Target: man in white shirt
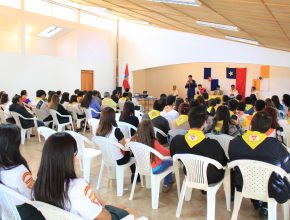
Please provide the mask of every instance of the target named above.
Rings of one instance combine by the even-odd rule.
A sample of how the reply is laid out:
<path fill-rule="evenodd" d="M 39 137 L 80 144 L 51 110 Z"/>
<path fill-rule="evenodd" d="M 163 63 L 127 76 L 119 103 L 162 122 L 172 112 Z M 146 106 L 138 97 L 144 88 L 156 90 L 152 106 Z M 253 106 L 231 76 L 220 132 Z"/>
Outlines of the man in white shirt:
<path fill-rule="evenodd" d="M 168 120 L 168 121 L 175 120 L 179 115 L 177 111 L 175 110 L 174 109 L 175 97 L 173 95 L 169 95 L 166 100 L 166 105 L 162 112 L 159 114 L 162 116 Z"/>
<path fill-rule="evenodd" d="M 179 93 L 178 89 L 177 91 L 177 86 L 175 85 L 173 85 L 173 88 L 171 94 L 176 97 L 178 97 Z"/>
<path fill-rule="evenodd" d="M 52 121 L 52 116 L 50 114 L 47 103 L 44 100 L 46 96 L 46 94 L 44 90 L 37 90 L 36 93 L 36 97 L 34 101 L 33 99 L 33 105 L 35 105 L 36 113 L 38 119 L 42 121 Z"/>
<path fill-rule="evenodd" d="M 229 97 L 231 98 L 235 98 L 239 93 L 236 88 L 236 86 L 232 84 L 231 87 L 230 91 L 229 92 Z"/>

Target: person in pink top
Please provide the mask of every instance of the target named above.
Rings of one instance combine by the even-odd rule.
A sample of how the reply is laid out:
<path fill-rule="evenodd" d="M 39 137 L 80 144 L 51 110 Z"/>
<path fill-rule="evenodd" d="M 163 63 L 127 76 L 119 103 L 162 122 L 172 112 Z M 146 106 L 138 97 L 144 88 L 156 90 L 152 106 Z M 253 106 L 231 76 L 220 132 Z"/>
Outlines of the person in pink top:
<path fill-rule="evenodd" d="M 136 134 L 132 137 L 132 141 L 140 142 L 141 143 L 149 146 L 153 148 L 160 153 L 165 156 L 169 156 L 170 158 L 170 150 L 159 143 L 155 136 L 153 126 L 151 120 L 150 120 L 144 119 L 146 120 L 142 120 L 137 129 Z M 152 170 L 153 174 L 157 174 L 161 173 L 170 167 L 173 163 L 171 158 L 169 159 L 162 160 L 159 158 L 151 154 L 151 162 Z M 172 184 L 172 172 L 165 177 L 163 185 L 163 192 L 166 192 L 171 188 Z"/>

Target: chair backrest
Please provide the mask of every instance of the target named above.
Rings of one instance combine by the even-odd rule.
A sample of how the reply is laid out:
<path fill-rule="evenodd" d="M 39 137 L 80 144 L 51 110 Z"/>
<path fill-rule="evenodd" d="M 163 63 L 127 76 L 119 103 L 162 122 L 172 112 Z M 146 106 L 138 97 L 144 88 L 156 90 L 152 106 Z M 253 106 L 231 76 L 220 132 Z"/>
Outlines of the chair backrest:
<path fill-rule="evenodd" d="M 188 131 L 189 130 L 181 129 L 171 129 L 170 131 L 169 129 L 168 136 L 168 141 L 170 144 L 172 140 L 175 136 L 180 135 L 185 135 Z"/>
<path fill-rule="evenodd" d="M 89 118 L 88 120 L 88 124 L 92 127 L 92 135 L 95 136 L 96 136 L 96 132 L 98 128 L 100 120 L 98 119 L 93 118 Z"/>
<path fill-rule="evenodd" d="M 37 201 L 33 201 L 34 206 L 40 211 L 45 218 L 47 220 L 83 220 L 82 218 L 74 214 L 59 208 L 43 202 Z"/>
<path fill-rule="evenodd" d="M 217 168 L 218 169 L 224 169 L 224 167 L 217 161 L 213 159 L 207 157 L 191 154 L 177 154 L 173 156 L 173 160 L 176 167 L 179 159 L 182 162 L 186 170 L 186 176 L 185 180 L 189 186 L 199 189 L 204 190 L 206 190 L 208 186 L 207 173 L 207 169 L 209 164 L 211 164 Z"/>
<path fill-rule="evenodd" d="M 286 113 L 284 111 L 280 110 L 278 110 L 278 117 L 281 119 L 285 119 L 286 117 Z"/>
<path fill-rule="evenodd" d="M 6 124 L 6 120 L 4 111 L 1 109 L 0 110 L 0 123 L 2 124 Z"/>
<path fill-rule="evenodd" d="M 219 134 L 217 135 L 209 133 L 205 135 L 207 136 L 206 137 L 210 138 L 211 139 L 217 140 L 224 150 L 225 153 L 228 158 L 229 158 L 228 153 L 230 140 L 231 141 L 234 137 L 231 136 L 226 134 Z"/>
<path fill-rule="evenodd" d="M 138 110 L 135 110 L 135 115 L 139 120 L 140 121 L 141 121 L 143 114 L 143 112 Z"/>
<path fill-rule="evenodd" d="M 14 119 L 16 123 L 16 125 L 20 127 L 21 129 L 22 127 L 20 120 L 20 114 L 19 114 L 16 112 L 11 111 L 10 113 Z"/>
<path fill-rule="evenodd" d="M 229 163 L 228 166 L 230 168 L 238 167 L 241 172 L 243 180 L 243 186 L 242 193 L 244 197 L 263 201 L 267 202 L 269 196 L 268 191 L 268 184 L 270 176 L 274 172 L 283 177 L 287 176 L 287 173 L 281 168 L 277 166 L 267 163 L 259 161 L 251 160 L 236 160 Z"/>
<path fill-rule="evenodd" d="M 83 108 L 85 107 L 82 108 L 86 116 L 87 120 L 90 118 L 92 118 L 92 112 L 94 112 L 100 114 L 100 112 L 97 112 L 97 111 L 90 107 L 88 108 Z"/>
<path fill-rule="evenodd" d="M 159 157 L 160 159 L 165 158 L 159 152 L 152 148 L 144 144 L 137 142 L 128 142 L 126 145 L 127 148 L 130 148 L 133 153 L 136 160 L 136 165 L 138 168 L 138 172 L 143 175 L 150 175 L 152 171 L 150 156 L 152 154 L 155 156 Z"/>
<path fill-rule="evenodd" d="M 163 136 L 163 137 L 167 137 L 167 134 L 166 134 L 160 129 L 156 127 L 154 127 L 154 132 L 156 137 L 158 133 L 159 134 Z"/>
<path fill-rule="evenodd" d="M 68 107 L 66 109 L 73 114 L 72 115 L 74 121 L 77 121 L 78 117 L 77 116 L 77 111 L 74 107 L 70 106 L 66 106 Z"/>
<path fill-rule="evenodd" d="M 115 120 L 118 122 L 121 114 L 119 113 L 115 113 Z"/>
<path fill-rule="evenodd" d="M 58 125 L 59 123 L 57 116 L 57 114 L 59 114 L 56 110 L 52 109 L 49 109 L 49 111 L 53 119 L 53 123 L 54 125 Z"/>
<path fill-rule="evenodd" d="M 56 133 L 56 131 L 50 128 L 43 126 L 37 128 L 39 134 L 43 136 L 45 140 L 47 140 L 49 136 L 50 136 L 55 133 Z"/>
<path fill-rule="evenodd" d="M 31 204 L 31 201 L 22 195 L 13 190 L 6 186 L 2 184 L 0 184 L 0 202 L 2 214 L 2 220 L 21 220 L 21 218 L 16 207 L 14 200 L 16 200 L 20 201 L 24 203 Z"/>
<path fill-rule="evenodd" d="M 123 134 L 125 139 L 130 138 L 131 138 L 131 129 L 134 129 L 132 130 L 137 131 L 137 128 L 134 126 L 130 124 L 125 122 L 117 121 L 118 127 L 122 132 Z"/>

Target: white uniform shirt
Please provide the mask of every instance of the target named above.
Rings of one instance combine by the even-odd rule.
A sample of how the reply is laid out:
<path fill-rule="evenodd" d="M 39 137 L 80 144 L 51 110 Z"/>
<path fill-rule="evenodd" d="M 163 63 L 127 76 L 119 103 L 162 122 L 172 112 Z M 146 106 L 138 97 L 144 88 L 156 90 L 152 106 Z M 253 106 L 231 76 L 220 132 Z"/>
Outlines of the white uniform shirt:
<path fill-rule="evenodd" d="M 36 109 L 38 109 L 38 113 L 37 116 L 39 120 L 43 120 L 50 116 L 50 114 L 49 110 L 48 105 L 44 100 L 40 99 L 36 104 Z"/>
<path fill-rule="evenodd" d="M 177 111 L 172 108 L 171 110 L 167 110 L 168 107 L 168 109 L 172 107 L 169 106 L 166 106 L 162 112 L 159 114 L 168 120 L 169 121 L 176 120 L 174 119 L 178 118 L 179 114 Z"/>
<path fill-rule="evenodd" d="M 69 184 L 68 195 L 70 202 L 70 210 L 66 210 L 77 215 L 85 219 L 89 219 L 91 220 L 96 219 L 98 215 L 102 212 L 103 207 L 99 203 L 94 192 L 90 189 L 90 187 L 87 182 L 83 179 L 81 178 L 77 178 L 79 179 L 75 179 L 71 180 Z"/>
<path fill-rule="evenodd" d="M 2 109 L 3 108 L 5 116 L 5 119 L 9 118 L 13 118 L 12 117 L 10 113 L 9 108 L 12 103 L 13 102 L 9 101 L 6 103 L 1 105 Z"/>
<path fill-rule="evenodd" d="M 20 165 L 16 167 L 8 170 L 1 170 L 0 173 L 0 179 L 3 184 L 29 199 L 30 201 L 32 197 L 31 194 L 31 190 L 33 183 L 33 179 L 31 174 L 27 168 L 23 165 Z M 14 200 L 15 204 L 16 205 L 20 205 L 24 203 L 18 200 Z"/>

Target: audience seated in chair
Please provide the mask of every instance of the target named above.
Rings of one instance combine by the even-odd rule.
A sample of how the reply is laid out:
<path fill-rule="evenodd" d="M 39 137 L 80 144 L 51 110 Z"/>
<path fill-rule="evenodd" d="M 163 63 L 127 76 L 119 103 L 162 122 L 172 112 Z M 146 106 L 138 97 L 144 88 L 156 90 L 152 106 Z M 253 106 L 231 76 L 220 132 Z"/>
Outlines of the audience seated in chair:
<path fill-rule="evenodd" d="M 66 109 L 69 103 L 69 93 L 68 92 L 64 92 L 61 97 L 60 95 L 58 96 L 62 98 L 60 100 L 60 104 Z"/>
<path fill-rule="evenodd" d="M 46 97 L 46 94 L 44 90 L 37 90 L 36 93 L 36 98 L 32 101 L 32 105 L 36 107 L 35 108 L 39 110 L 39 114 L 37 115 L 38 119 L 44 121 L 44 122 L 48 121 L 52 121 L 52 116 L 50 115 L 48 105 L 46 101 L 45 102 Z"/>
<path fill-rule="evenodd" d="M 88 91 L 81 102 L 81 107 L 86 108 L 91 108 L 95 110 L 95 111 L 97 112 L 94 112 L 92 110 L 91 113 L 93 118 L 99 118 L 100 116 L 100 114 L 99 113 L 95 113 L 98 112 L 101 112 L 101 108 L 98 101 L 94 98 L 93 97 L 93 93 L 92 91 Z"/>
<path fill-rule="evenodd" d="M 179 115 L 175 120 L 171 120 L 170 123 L 170 128 L 173 129 L 180 129 L 189 130 L 188 117 L 189 108 L 189 104 L 185 103 L 182 103 L 179 107 L 178 111 Z"/>
<path fill-rule="evenodd" d="M 105 92 L 104 95 L 104 100 L 103 98 L 102 103 L 101 105 L 102 109 L 106 107 L 110 107 L 114 109 L 115 111 L 117 107 L 117 104 L 111 97 L 109 92 Z"/>
<path fill-rule="evenodd" d="M 126 101 L 124 105 L 123 111 L 121 113 L 119 121 L 124 122 L 125 122 L 134 126 L 137 128 L 139 124 L 139 120 L 135 115 L 135 107 L 132 101 Z M 132 137 L 135 133 L 135 132 L 132 128 L 131 130 L 131 135 Z"/>
<path fill-rule="evenodd" d="M 6 122 L 11 123 L 15 123 L 15 121 L 11 115 L 9 109 L 9 108 L 12 103 L 9 99 L 8 94 L 4 93 L 1 96 L 0 102 L 0 106 L 2 110 L 3 112 L 4 110 L 4 114 L 5 116 Z"/>
<path fill-rule="evenodd" d="M 60 104 L 60 100 L 58 95 L 57 94 L 53 94 L 49 103 L 48 102 L 48 107 L 51 109 L 55 110 L 62 115 L 71 115 L 70 112 L 69 112 Z M 58 120 L 60 124 L 66 123 L 69 122 L 69 118 L 67 117 L 62 117 L 58 115 L 57 116 Z"/>
<path fill-rule="evenodd" d="M 169 121 L 174 120 L 179 116 L 177 111 L 175 110 L 174 109 L 174 105 L 176 97 L 172 95 L 168 95 L 166 101 L 166 105 L 163 110 L 160 114 L 162 116 L 168 120 Z"/>

